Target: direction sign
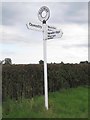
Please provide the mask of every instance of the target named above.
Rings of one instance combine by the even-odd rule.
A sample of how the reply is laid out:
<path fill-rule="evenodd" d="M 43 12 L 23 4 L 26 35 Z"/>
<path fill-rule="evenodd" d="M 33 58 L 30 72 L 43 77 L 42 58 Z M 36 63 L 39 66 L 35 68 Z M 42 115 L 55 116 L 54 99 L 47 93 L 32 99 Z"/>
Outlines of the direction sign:
<path fill-rule="evenodd" d="M 27 28 L 32 30 L 41 31 L 43 32 L 42 26 L 37 24 L 34 24 L 30 22 L 27 24 L 26 23 Z M 58 33 L 60 32 L 58 31 L 62 31 L 56 28 L 57 27 L 49 26 L 50 25 L 46 26 L 49 28 L 47 30 L 49 35 L 49 31 L 51 35 L 53 32 Z"/>
<path fill-rule="evenodd" d="M 59 31 L 56 31 L 48 32 L 47 36 L 48 34 L 47 39 L 51 39 L 60 38 L 62 37 L 63 33 L 60 29 Z"/>
<path fill-rule="evenodd" d="M 42 31 L 42 26 L 40 25 L 34 24 L 30 22 L 27 24 L 26 23 L 27 28 L 32 30 L 41 31 Z"/>
<path fill-rule="evenodd" d="M 60 34 L 61 32 L 61 30 L 57 30 L 55 31 L 50 31 L 52 32 L 48 31 L 48 34 Z"/>
<path fill-rule="evenodd" d="M 57 28 L 52 26 L 48 26 L 48 31 L 53 31 L 57 29 Z"/>
<path fill-rule="evenodd" d="M 27 25 L 26 23 L 27 28 L 32 30 L 41 31 L 43 32 L 43 46 L 44 60 L 44 85 L 45 99 L 45 106 L 48 111 L 48 82 L 47 77 L 48 79 L 47 74 L 47 53 L 46 49 L 47 43 L 46 45 L 47 41 L 45 40 L 57 38 L 61 38 L 63 33 L 63 32 L 55 27 L 47 25 L 46 22 L 49 18 L 50 16 L 50 11 L 48 7 L 44 6 L 40 8 L 38 12 L 38 16 L 39 20 L 43 23 L 41 27 L 41 25 L 32 24 L 30 21 Z"/>
<path fill-rule="evenodd" d="M 50 29 L 56 30 L 56 27 L 50 26 L 47 27 Z"/>

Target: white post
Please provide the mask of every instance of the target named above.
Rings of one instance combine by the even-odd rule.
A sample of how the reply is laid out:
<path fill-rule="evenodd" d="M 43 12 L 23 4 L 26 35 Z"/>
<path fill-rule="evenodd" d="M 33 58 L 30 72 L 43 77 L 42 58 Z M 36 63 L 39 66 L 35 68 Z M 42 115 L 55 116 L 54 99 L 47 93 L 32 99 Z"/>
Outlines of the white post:
<path fill-rule="evenodd" d="M 46 42 L 48 41 L 46 41 L 47 35 L 47 28 L 46 21 L 43 21 L 43 48 L 44 62 L 44 84 L 45 98 L 45 106 L 48 111 L 48 86 L 47 73 L 47 49 L 46 51 L 47 46 Z"/>

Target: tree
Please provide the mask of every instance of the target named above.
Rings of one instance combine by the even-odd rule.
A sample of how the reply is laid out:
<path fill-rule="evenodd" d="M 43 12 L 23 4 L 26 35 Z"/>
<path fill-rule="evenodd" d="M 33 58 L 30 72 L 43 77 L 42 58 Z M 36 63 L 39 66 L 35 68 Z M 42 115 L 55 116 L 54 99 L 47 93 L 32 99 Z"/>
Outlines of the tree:
<path fill-rule="evenodd" d="M 40 59 L 39 64 L 44 64 L 44 62 L 45 61 L 41 60 Z"/>
<path fill-rule="evenodd" d="M 88 64 L 88 61 L 81 61 L 80 64 Z"/>
<path fill-rule="evenodd" d="M 5 58 L 5 64 L 12 64 L 12 60 L 9 58 Z"/>
<path fill-rule="evenodd" d="M 62 62 L 61 60 L 61 64 L 64 64 L 63 60 Z"/>

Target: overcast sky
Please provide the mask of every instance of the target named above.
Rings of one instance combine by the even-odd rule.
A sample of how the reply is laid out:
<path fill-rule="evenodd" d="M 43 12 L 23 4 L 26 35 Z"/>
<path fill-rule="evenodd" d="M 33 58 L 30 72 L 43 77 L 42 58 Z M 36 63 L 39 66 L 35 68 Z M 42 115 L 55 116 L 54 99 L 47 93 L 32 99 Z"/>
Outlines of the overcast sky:
<path fill-rule="evenodd" d="M 43 36 L 42 32 L 28 30 L 26 26 L 26 23 L 30 22 L 34 24 L 38 24 L 42 25 L 42 24 L 39 20 L 37 15 L 39 8 L 43 6 L 47 6 L 50 10 L 50 17 L 48 21 L 47 20 L 47 25 L 56 26 L 57 28 L 62 30 L 64 34 L 63 34 L 62 38 L 50 40 L 47 41 L 47 59 L 48 63 L 53 62 L 59 63 L 62 61 L 65 63 L 78 63 L 82 61 L 88 60 L 88 3 L 78 2 L 69 2 L 65 3 L 57 2 L 52 2 L 46 3 L 42 2 L 36 2 L 32 3 L 26 2 L 3 2 L 2 5 L 2 24 L 0 24 L 0 34 L 3 30 L 2 39 L 2 41 L 0 41 L 0 50 L 2 51 L 0 55 L 0 60 L 4 59 L 5 58 L 11 58 L 13 63 L 25 64 L 34 63 L 38 63 L 38 61 L 42 59 L 43 61 Z"/>

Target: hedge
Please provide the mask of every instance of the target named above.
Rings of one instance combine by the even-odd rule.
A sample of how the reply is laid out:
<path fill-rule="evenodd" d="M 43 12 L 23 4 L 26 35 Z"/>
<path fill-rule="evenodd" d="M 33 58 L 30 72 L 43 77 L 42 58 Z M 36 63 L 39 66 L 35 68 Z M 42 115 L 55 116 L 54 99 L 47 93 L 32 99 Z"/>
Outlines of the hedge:
<path fill-rule="evenodd" d="M 6 98 L 16 99 L 16 100 L 24 97 L 25 98 L 31 98 L 37 95 L 43 95 L 44 93 L 44 80 L 43 69 L 43 64 L 30 64 L 26 65 L 3 65 L 2 68 L 2 96 L 3 100 L 8 99 Z M 65 89 L 75 87 L 82 85 L 88 85 L 88 80 L 90 77 L 88 74 L 88 70 L 89 64 L 48 64 L 48 88 L 49 92 L 52 92 L 57 91 L 61 89 Z"/>

